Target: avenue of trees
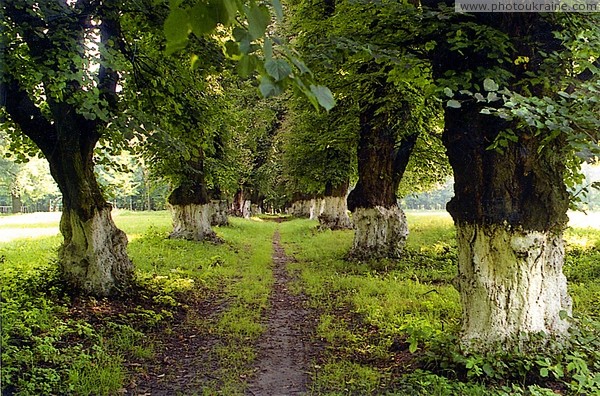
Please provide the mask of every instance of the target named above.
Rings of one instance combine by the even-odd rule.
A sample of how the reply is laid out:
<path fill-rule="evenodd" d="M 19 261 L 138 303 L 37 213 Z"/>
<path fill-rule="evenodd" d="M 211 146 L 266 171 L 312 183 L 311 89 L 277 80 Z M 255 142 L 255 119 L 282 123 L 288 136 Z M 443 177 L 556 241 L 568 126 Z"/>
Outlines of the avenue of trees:
<path fill-rule="evenodd" d="M 129 208 L 142 190 L 140 208 L 156 208 L 152 194 L 166 196 L 174 221 L 173 238 L 219 241 L 211 227 L 227 224 L 227 213 L 244 216 L 274 208 L 319 219 L 322 228 L 356 230 L 348 261 L 401 257 L 410 225 L 398 203 L 400 198 L 444 184 L 453 175 L 455 192 L 447 207 L 456 225 L 458 248 L 458 286 L 463 306 L 462 342 L 467 348 L 487 350 L 498 343 L 519 344 L 538 332 L 557 339 L 566 336 L 571 305 L 562 268 L 564 261 L 563 233 L 575 186 L 581 184 L 580 165 L 598 154 L 600 18 L 597 14 L 457 14 L 451 2 L 429 0 L 420 2 L 307 0 L 273 1 L 212 0 L 199 2 L 11 0 L 1 5 L 3 67 L 1 77 L 3 151 L 22 161 L 30 155 L 45 159 L 62 198 L 61 232 L 65 239 L 58 253 L 64 281 L 82 293 L 109 296 L 127 292 L 135 270 L 126 253 L 127 239 L 110 218 L 116 192 L 129 197 Z M 15 181 L 2 181 L 16 200 L 25 187 Z M 17 175 L 24 166 L 2 159 L 6 174 Z M 126 168 L 137 178 L 118 176 Z"/>

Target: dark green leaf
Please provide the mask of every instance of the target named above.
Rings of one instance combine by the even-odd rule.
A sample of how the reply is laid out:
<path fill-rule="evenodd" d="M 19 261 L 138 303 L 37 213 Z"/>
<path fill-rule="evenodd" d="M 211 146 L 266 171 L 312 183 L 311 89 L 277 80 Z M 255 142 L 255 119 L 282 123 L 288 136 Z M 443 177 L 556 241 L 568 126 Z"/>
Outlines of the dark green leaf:
<path fill-rule="evenodd" d="M 188 36 L 191 31 L 189 17 L 186 11 L 181 9 L 172 9 L 165 21 L 164 27 L 164 31 L 167 41 L 166 52 L 169 54 L 185 47 L 187 42 Z"/>
<path fill-rule="evenodd" d="M 247 12 L 248 26 L 248 30 L 250 34 L 251 39 L 254 40 L 263 37 L 270 22 L 271 17 L 269 11 L 267 7 L 263 5 L 258 5 L 254 3 Z"/>
<path fill-rule="evenodd" d="M 191 26 L 193 31 L 196 35 L 201 36 L 211 32 L 216 28 L 217 22 L 215 12 L 216 9 L 206 4 L 198 3 L 191 9 L 189 14 Z"/>
<path fill-rule="evenodd" d="M 314 85 L 310 85 L 310 90 L 315 96 L 319 104 L 328 111 L 332 109 L 335 105 L 335 100 L 329 88 L 320 85 L 316 86 Z"/>
<path fill-rule="evenodd" d="M 262 95 L 266 98 L 277 95 L 280 91 L 280 90 L 274 83 L 270 78 L 262 76 L 264 77 L 261 78 L 261 82 L 259 86 L 260 91 Z"/>
<path fill-rule="evenodd" d="M 273 7 L 275 11 L 275 12 L 278 22 L 282 22 L 283 20 L 283 8 L 280 0 L 272 0 Z"/>
<path fill-rule="evenodd" d="M 256 68 L 257 63 L 257 59 L 255 55 L 243 55 L 239 61 L 237 67 L 238 73 L 243 77 L 248 77 Z"/>
<path fill-rule="evenodd" d="M 274 81 L 280 81 L 290 75 L 292 71 L 290 66 L 285 60 L 281 59 L 270 59 L 265 62 L 265 68 L 268 74 L 276 80 Z"/>

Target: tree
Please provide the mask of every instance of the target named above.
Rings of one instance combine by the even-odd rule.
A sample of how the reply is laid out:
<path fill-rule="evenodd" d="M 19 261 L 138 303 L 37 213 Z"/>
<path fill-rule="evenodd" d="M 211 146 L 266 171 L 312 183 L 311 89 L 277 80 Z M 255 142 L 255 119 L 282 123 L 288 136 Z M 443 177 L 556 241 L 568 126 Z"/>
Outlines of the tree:
<path fill-rule="evenodd" d="M 356 119 L 355 143 L 358 160 L 358 183 L 348 197 L 348 206 L 353 212 L 353 220 L 356 229 L 354 243 L 350 256 L 358 259 L 400 257 L 408 231 L 403 212 L 398 206 L 396 194 L 411 154 L 420 134 L 433 127 L 435 104 L 430 103 L 431 91 L 430 73 L 422 43 L 417 39 L 419 10 L 409 4 L 398 2 L 375 3 L 342 1 L 316 4 L 300 1 L 296 13 L 302 33 L 297 39 L 305 47 L 310 68 L 328 70 L 328 78 L 324 80 L 335 92 L 340 105 L 346 105 L 345 113 Z"/>
<path fill-rule="evenodd" d="M 219 160 L 224 144 L 227 107 L 223 99 L 221 82 L 218 75 L 223 69 L 223 55 L 215 40 L 209 37 L 191 37 L 189 48 L 205 60 L 193 68 L 190 67 L 188 56 L 183 53 L 164 55 L 165 40 L 160 28 L 168 17 L 167 9 L 156 9 L 146 2 L 143 13 L 133 14 L 124 19 L 124 25 L 142 27 L 143 35 L 131 28 L 125 38 L 128 43 L 135 43 L 136 53 L 131 73 L 127 81 L 130 87 L 128 101 L 140 119 L 138 123 L 138 149 L 155 176 L 165 178 L 171 182 L 173 189 L 168 199 L 173 217 L 174 229 L 169 237 L 199 241 L 218 240 L 210 224 L 216 222 L 227 223 L 226 213 L 215 217 L 215 211 L 221 207 L 217 203 L 211 203 L 211 198 L 220 199 L 218 176 L 213 174 L 213 189 L 209 188 L 206 164 L 208 159 Z"/>
<path fill-rule="evenodd" d="M 592 64 L 599 56 L 597 45 L 599 33 L 596 16 L 566 16 L 529 13 L 460 15 L 449 11 L 444 4 L 433 2 L 436 18 L 444 16 L 444 24 L 432 21 L 429 26 L 436 41 L 432 54 L 435 80 L 446 95 L 444 142 L 454 174 L 454 196 L 447 207 L 455 222 L 459 253 L 458 284 L 463 306 L 462 342 L 468 349 L 489 350 L 502 343 L 503 347 L 522 345 L 536 332 L 552 338 L 566 338 L 571 307 L 566 279 L 562 272 L 564 253 L 563 231 L 566 225 L 569 197 L 564 181 L 573 182 L 569 174 L 581 164 L 576 153 L 589 145 L 589 137 L 597 132 L 598 120 L 593 83 L 582 81 L 581 76 L 587 74 L 595 75 L 597 67 Z"/>
<path fill-rule="evenodd" d="M 119 41 L 120 29 L 117 3 L 109 1 L 101 3 L 84 1 L 70 2 L 16 0 L 2 4 L 2 40 L 6 61 L 1 74 L 3 107 L 17 133 L 31 140 L 41 151 L 49 163 L 51 173 L 63 195 L 63 212 L 60 228 L 64 241 L 59 251 L 59 260 L 65 281 L 82 292 L 104 296 L 126 288 L 132 279 L 133 267 L 126 253 L 127 237 L 114 224 L 110 215 L 111 208 L 104 198 L 94 175 L 94 147 L 104 135 L 106 125 L 113 120 L 112 112 L 118 108 L 117 84 L 119 78 L 115 63 L 115 47 Z"/>
<path fill-rule="evenodd" d="M 341 100 L 333 111 L 316 113 L 305 105 L 290 100 L 281 131 L 282 137 L 285 141 L 283 164 L 286 174 L 288 194 L 291 198 L 294 215 L 310 215 L 312 210 L 313 218 L 318 218 L 321 228 L 335 229 L 347 229 L 353 227 L 347 212 L 346 198 L 349 188 L 350 179 L 355 171 L 356 127 L 356 118 L 348 114 L 345 104 Z"/>

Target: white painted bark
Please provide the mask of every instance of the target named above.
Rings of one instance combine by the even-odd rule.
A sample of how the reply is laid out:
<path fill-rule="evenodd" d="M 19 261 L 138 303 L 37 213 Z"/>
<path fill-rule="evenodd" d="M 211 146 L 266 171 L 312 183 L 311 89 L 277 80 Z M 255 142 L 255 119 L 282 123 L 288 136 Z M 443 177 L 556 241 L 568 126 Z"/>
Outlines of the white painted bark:
<path fill-rule="evenodd" d="M 251 215 L 253 216 L 257 216 L 261 214 L 262 214 L 262 210 L 260 206 L 256 204 L 251 204 Z"/>
<path fill-rule="evenodd" d="M 402 254 L 408 234 L 408 229 L 405 213 L 397 206 L 389 208 L 377 206 L 374 208 L 357 208 L 353 213 L 352 220 L 356 229 L 352 248 L 348 256 L 353 259 L 364 260 L 382 258 L 399 258 Z"/>
<path fill-rule="evenodd" d="M 347 212 L 347 202 L 345 197 L 326 196 L 321 202 L 320 209 L 318 218 L 320 223 L 321 228 L 328 228 L 333 230 L 344 229 L 350 229 L 353 227 Z"/>
<path fill-rule="evenodd" d="M 306 203 L 308 211 L 308 215 L 309 219 L 314 220 L 318 218 L 319 213 L 318 212 L 317 201 L 316 199 L 313 199 L 306 201 Z"/>
<path fill-rule="evenodd" d="M 116 227 L 111 217 L 111 208 L 104 208 L 95 211 L 90 220 L 83 221 L 75 210 L 67 210 L 63 212 L 60 227 L 61 231 L 66 238 L 59 252 L 59 259 L 63 274 L 67 282 L 86 293 L 98 296 L 108 296 L 127 287 L 133 272 L 133 266 L 127 255 L 126 250 L 128 241 L 125 233 Z"/>
<path fill-rule="evenodd" d="M 461 295 L 463 308 L 462 342 L 468 349 L 485 350 L 501 344 L 505 346 L 520 345 L 527 340 L 521 336 L 542 332 L 551 337 L 567 336 L 568 322 L 560 318 L 560 312 L 564 311 L 570 315 L 572 303 L 567 291 L 567 281 L 562 271 L 564 260 L 564 242 L 561 235 L 532 231 L 516 230 L 506 226 L 457 224 L 457 235 L 459 255 L 459 272 L 457 283 Z"/>
<path fill-rule="evenodd" d="M 311 200 L 300 200 L 292 203 L 290 211 L 293 216 L 301 218 L 311 218 Z"/>
<path fill-rule="evenodd" d="M 168 238 L 191 240 L 195 241 L 212 240 L 218 240 L 215 233 L 211 230 L 212 204 L 206 204 L 202 205 L 194 204 L 186 205 L 171 205 L 170 208 L 173 220 L 173 231 Z"/>
<path fill-rule="evenodd" d="M 246 219 L 250 219 L 251 215 L 252 215 L 251 210 L 251 201 L 249 200 L 245 200 L 243 204 L 242 211 L 242 216 Z"/>
<path fill-rule="evenodd" d="M 211 220 L 210 222 L 211 226 L 221 226 L 228 225 L 228 204 L 226 200 L 211 200 Z"/>

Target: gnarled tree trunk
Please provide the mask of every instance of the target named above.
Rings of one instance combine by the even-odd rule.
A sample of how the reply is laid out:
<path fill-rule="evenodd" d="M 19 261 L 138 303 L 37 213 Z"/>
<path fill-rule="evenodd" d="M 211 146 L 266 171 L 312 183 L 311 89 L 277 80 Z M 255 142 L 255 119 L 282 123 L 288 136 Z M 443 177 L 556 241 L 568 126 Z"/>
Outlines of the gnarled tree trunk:
<path fill-rule="evenodd" d="M 321 228 L 334 230 L 349 229 L 353 227 L 347 212 L 348 208 L 346 198 L 349 183 L 346 182 L 334 187 L 329 183 L 327 183 L 324 196 L 321 201 L 318 218 Z"/>
<path fill-rule="evenodd" d="M 211 200 L 211 204 L 212 208 L 210 224 L 213 226 L 224 226 L 229 224 L 228 219 L 228 209 L 229 205 L 227 200 L 222 199 L 218 200 L 214 199 L 216 200 Z"/>
<path fill-rule="evenodd" d="M 555 147 L 539 151 L 539 137 L 525 136 L 501 153 L 486 149 L 499 132 L 509 125 L 498 121 L 493 123 L 479 112 L 478 106 L 465 104 L 461 109 L 447 109 L 444 141 L 455 176 L 455 196 L 448 205 L 448 210 L 453 217 L 457 230 L 459 257 L 458 285 L 463 307 L 462 341 L 468 349 L 487 350 L 499 345 L 510 346 L 525 346 L 523 335 L 542 333 L 554 337 L 567 336 L 568 323 L 560 312 L 571 314 L 571 300 L 567 293 L 567 281 L 562 272 L 565 251 L 562 235 L 568 219 L 566 215 L 569 198 L 563 182 L 564 167 L 560 157 L 560 142 L 555 142 Z"/>
<path fill-rule="evenodd" d="M 173 222 L 173 230 L 168 238 L 182 239 L 196 241 L 201 241 L 208 240 L 215 241 L 220 241 L 210 226 L 213 218 L 214 209 L 209 199 L 208 194 L 204 180 L 202 159 L 198 159 L 193 166 L 197 171 L 186 178 L 170 195 L 168 200 L 172 214 Z"/>
<path fill-rule="evenodd" d="M 408 163 L 409 158 L 417 139 L 416 133 L 403 136 L 395 128 L 397 117 L 409 116 L 408 103 L 401 103 L 404 107 L 397 113 L 392 114 L 381 110 L 377 104 L 368 103 L 364 105 L 360 115 L 360 134 L 358 148 L 358 165 L 359 181 L 348 197 L 348 206 L 352 213 L 352 220 L 356 230 L 353 244 L 348 258 L 360 260 L 383 258 L 400 258 L 408 233 L 406 218 L 397 203 L 396 193 L 400 181 Z M 385 83 L 376 88 L 376 97 L 385 97 Z"/>
<path fill-rule="evenodd" d="M 59 250 L 59 262 L 65 282 L 74 289 L 86 294 L 101 296 L 108 296 L 124 290 L 130 285 L 133 274 L 133 266 L 126 253 L 127 241 L 126 235 L 114 225 L 110 214 L 111 207 L 104 198 L 97 183 L 94 172 L 93 151 L 99 137 L 97 124 L 79 115 L 70 104 L 50 102 L 51 111 L 55 116 L 55 121 L 50 124 L 15 81 L 8 85 L 11 99 L 7 104 L 7 109 L 12 118 L 43 152 L 50 165 L 50 171 L 62 194 L 63 210 L 60 226 L 64 241 Z"/>
<path fill-rule="evenodd" d="M 564 256 L 563 231 L 566 225 L 569 197 L 563 181 L 565 170 L 562 159 L 565 143 L 560 136 L 542 145 L 543 134 L 522 124 L 479 113 L 484 106 L 471 97 L 458 95 L 461 108 L 446 108 L 443 140 L 454 175 L 455 196 L 447 206 L 456 226 L 459 254 L 458 285 L 463 307 L 462 342 L 467 350 L 489 351 L 498 347 L 527 346 L 523 340 L 536 333 L 544 333 L 547 338 L 561 338 L 567 335 L 568 322 L 561 317 L 571 312 L 571 301 L 567 293 L 567 283 L 562 271 Z M 507 40 L 507 48 L 515 48 L 510 58 L 526 57 L 526 64 L 512 63 L 500 65 L 490 53 L 496 50 L 484 40 L 458 52 L 451 44 L 441 43 L 436 47 L 432 61 L 434 75 L 445 80 L 448 73 L 460 76 L 482 75 L 479 70 L 505 68 L 512 77 L 502 83 L 511 90 L 526 90 L 525 95 L 551 96 L 547 86 L 529 80 L 529 74 L 538 72 L 543 63 L 542 54 L 565 50 L 552 32 L 558 27 L 549 25 L 553 22 L 537 13 L 490 14 L 480 13 L 464 19 L 468 23 L 478 23 L 482 29 L 494 29 Z M 507 141 L 501 152 L 489 148 L 502 131 L 514 130 L 518 141 Z M 559 80 L 565 69 L 558 67 L 553 77 L 548 76 L 549 68 L 542 71 L 547 78 Z"/>

